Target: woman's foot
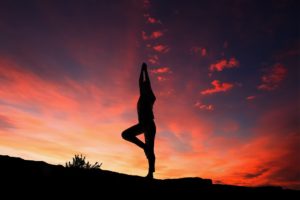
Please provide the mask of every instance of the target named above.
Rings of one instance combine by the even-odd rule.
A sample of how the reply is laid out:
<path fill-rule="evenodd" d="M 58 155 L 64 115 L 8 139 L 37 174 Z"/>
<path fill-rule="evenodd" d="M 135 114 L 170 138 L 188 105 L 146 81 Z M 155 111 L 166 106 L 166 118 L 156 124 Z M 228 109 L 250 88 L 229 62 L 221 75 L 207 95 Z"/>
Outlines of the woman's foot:
<path fill-rule="evenodd" d="M 149 172 L 146 177 L 148 179 L 153 179 L 153 172 Z"/>

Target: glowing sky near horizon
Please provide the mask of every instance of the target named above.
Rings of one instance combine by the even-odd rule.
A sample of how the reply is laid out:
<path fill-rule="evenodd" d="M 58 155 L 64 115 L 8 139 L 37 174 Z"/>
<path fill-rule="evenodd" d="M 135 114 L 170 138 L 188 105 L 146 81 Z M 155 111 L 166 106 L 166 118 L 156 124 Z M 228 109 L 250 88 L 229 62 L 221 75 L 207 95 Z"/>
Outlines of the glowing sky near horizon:
<path fill-rule="evenodd" d="M 195 0 L 179 1 L 139 0 L 119 1 L 94 0 L 79 1 L 0 1 L 0 154 L 44 161 L 55 164 L 63 164 L 77 153 L 86 154 L 88 161 L 104 163 L 101 168 L 130 174 L 145 175 L 147 171 L 147 163 L 143 151 L 121 139 L 121 132 L 137 122 L 136 104 L 138 97 L 138 77 L 142 61 L 148 63 L 153 89 L 157 98 L 154 109 L 157 131 L 155 147 L 157 162 L 155 178 L 166 178 L 196 176 L 213 179 L 215 183 L 246 185 L 276 185 L 300 189 L 300 143 L 299 66 L 300 48 L 298 18 L 299 2 L 291 0 L 279 1 L 201 1 Z"/>

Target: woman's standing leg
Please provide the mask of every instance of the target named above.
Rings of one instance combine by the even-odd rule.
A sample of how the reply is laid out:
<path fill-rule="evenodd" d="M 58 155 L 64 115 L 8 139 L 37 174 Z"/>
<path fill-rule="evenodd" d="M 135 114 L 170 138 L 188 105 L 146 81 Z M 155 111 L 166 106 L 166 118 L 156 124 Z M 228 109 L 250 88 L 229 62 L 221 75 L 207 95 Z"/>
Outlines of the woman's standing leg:
<path fill-rule="evenodd" d="M 156 131 L 156 127 L 154 121 L 150 122 L 145 125 L 145 153 L 147 157 L 149 166 L 148 174 L 147 177 L 152 178 L 153 178 L 153 172 L 155 172 L 155 161 L 154 144 Z"/>

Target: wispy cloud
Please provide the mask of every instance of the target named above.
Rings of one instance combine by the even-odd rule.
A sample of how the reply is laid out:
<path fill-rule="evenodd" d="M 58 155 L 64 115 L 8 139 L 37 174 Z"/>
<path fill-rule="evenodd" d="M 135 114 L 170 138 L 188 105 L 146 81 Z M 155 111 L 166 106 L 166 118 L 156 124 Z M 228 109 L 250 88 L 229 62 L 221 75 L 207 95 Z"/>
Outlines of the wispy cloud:
<path fill-rule="evenodd" d="M 152 64 L 159 64 L 159 59 L 158 55 L 150 55 L 148 58 L 148 62 Z"/>
<path fill-rule="evenodd" d="M 150 17 L 147 18 L 147 22 L 151 23 L 152 24 L 160 23 L 159 20 L 153 17 L 148 16 Z"/>
<path fill-rule="evenodd" d="M 156 45 L 152 47 L 154 51 L 155 50 L 157 52 L 163 53 L 167 53 L 170 49 L 167 45 L 159 44 L 157 45 Z"/>
<path fill-rule="evenodd" d="M 279 63 L 277 63 L 264 75 L 261 78 L 262 83 L 257 87 L 260 90 L 266 90 L 268 91 L 276 89 L 286 76 L 287 72 L 287 70 L 285 66 Z"/>
<path fill-rule="evenodd" d="M 150 36 L 151 39 L 156 39 L 162 36 L 163 36 L 163 32 L 161 31 L 156 31 L 152 32 L 152 34 Z"/>
<path fill-rule="evenodd" d="M 146 17 L 146 22 L 150 24 L 160 24 L 161 23 L 160 20 L 159 20 L 156 18 L 149 15 L 151 14 L 144 14 L 145 19 Z"/>
<path fill-rule="evenodd" d="M 151 70 L 151 73 L 158 75 L 156 77 L 158 81 L 164 81 L 168 80 L 166 75 L 170 73 L 171 73 L 171 71 L 169 67 L 159 67 L 161 68 L 156 68 Z"/>
<path fill-rule="evenodd" d="M 250 101 L 255 99 L 257 97 L 253 95 L 249 96 L 248 97 L 247 95 L 246 100 L 249 100 Z"/>
<path fill-rule="evenodd" d="M 160 81 L 166 81 L 168 79 L 163 76 L 157 76 L 157 80 Z"/>
<path fill-rule="evenodd" d="M 239 61 L 235 58 L 233 57 L 228 60 L 224 59 L 223 59 L 213 64 L 211 64 L 209 69 L 211 72 L 216 71 L 220 71 L 218 72 L 222 71 L 227 68 L 236 68 L 240 66 Z"/>
<path fill-rule="evenodd" d="M 256 178 L 263 175 L 264 174 L 268 171 L 270 170 L 267 168 L 261 168 L 263 169 L 259 169 L 254 172 L 250 173 L 247 173 L 242 176 L 246 179 L 251 179 Z"/>
<path fill-rule="evenodd" d="M 213 111 L 214 110 L 214 106 L 211 104 L 204 104 L 198 101 L 199 102 L 196 102 L 194 106 L 199 109 L 202 110 Z"/>
<path fill-rule="evenodd" d="M 159 68 L 153 69 L 150 71 L 155 74 L 157 74 L 170 73 L 171 71 L 169 67 L 163 67 Z"/>
<path fill-rule="evenodd" d="M 197 55 L 201 55 L 203 57 L 207 56 L 207 49 L 203 47 L 192 47 L 191 51 L 195 54 Z"/>
<path fill-rule="evenodd" d="M 232 89 L 233 88 L 233 84 L 229 83 L 222 83 L 218 80 L 215 80 L 210 83 L 213 85 L 213 88 L 204 90 L 202 91 L 201 92 L 202 95 L 212 94 L 221 92 L 225 92 Z"/>
<path fill-rule="evenodd" d="M 164 33 L 163 32 L 158 30 L 159 31 L 155 31 L 153 32 L 148 36 L 145 31 L 142 31 L 142 36 L 143 40 L 148 40 L 157 39 L 163 36 Z"/>

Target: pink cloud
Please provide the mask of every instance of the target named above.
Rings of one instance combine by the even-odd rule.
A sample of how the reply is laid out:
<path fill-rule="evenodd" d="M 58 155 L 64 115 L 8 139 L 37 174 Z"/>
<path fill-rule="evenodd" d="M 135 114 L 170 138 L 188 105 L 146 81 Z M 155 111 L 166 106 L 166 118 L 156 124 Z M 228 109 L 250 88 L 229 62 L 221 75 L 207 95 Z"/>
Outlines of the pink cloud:
<path fill-rule="evenodd" d="M 148 61 L 149 63 L 154 64 L 159 64 L 159 57 L 156 55 L 151 55 L 153 56 L 149 56 Z"/>
<path fill-rule="evenodd" d="M 239 62 L 236 58 L 232 57 L 234 58 L 230 58 L 229 60 L 223 59 L 213 64 L 211 64 L 209 69 L 211 72 L 216 71 L 222 71 L 226 68 L 234 68 L 239 67 Z"/>
<path fill-rule="evenodd" d="M 201 54 L 203 57 L 207 55 L 207 49 L 203 48 L 201 50 Z"/>
<path fill-rule="evenodd" d="M 164 81 L 168 80 L 166 76 L 167 74 L 171 73 L 171 71 L 169 67 L 159 67 L 161 68 L 156 68 L 151 70 L 152 75 L 153 74 L 154 74 L 158 75 L 156 77 L 158 81 Z"/>
<path fill-rule="evenodd" d="M 152 24 L 160 24 L 161 22 L 156 18 L 149 15 L 151 14 L 146 13 L 148 14 L 144 14 L 145 19 L 146 17 L 146 22 Z"/>
<path fill-rule="evenodd" d="M 199 54 L 203 57 L 205 57 L 207 54 L 207 49 L 203 47 L 192 47 L 191 51 L 195 54 L 197 54 L 195 55 Z"/>
<path fill-rule="evenodd" d="M 161 31 L 156 31 L 152 32 L 152 33 L 150 37 L 152 39 L 156 39 L 162 36 L 163 36 L 163 32 Z"/>
<path fill-rule="evenodd" d="M 233 88 L 233 84 L 229 83 L 220 83 L 220 81 L 216 80 L 212 81 L 211 83 L 214 87 L 210 89 L 208 89 L 201 91 L 202 96 L 203 95 L 212 94 L 220 92 L 225 92 L 232 89 Z"/>
<path fill-rule="evenodd" d="M 159 44 L 157 45 L 156 45 L 152 47 L 153 49 L 154 50 L 161 53 L 166 53 L 171 49 L 166 45 Z"/>
<path fill-rule="evenodd" d="M 170 73 L 171 72 L 169 67 L 160 67 L 162 68 L 158 68 L 151 70 L 152 73 L 157 74 Z"/>
<path fill-rule="evenodd" d="M 161 31 L 156 31 L 152 32 L 150 36 L 147 36 L 146 32 L 142 31 L 142 39 L 145 40 L 150 40 L 159 38 L 163 36 L 163 32 Z"/>
<path fill-rule="evenodd" d="M 157 80 L 159 81 L 163 81 L 167 80 L 165 77 L 161 76 L 157 76 Z"/>
<path fill-rule="evenodd" d="M 153 17 L 148 16 L 150 17 L 147 18 L 147 22 L 151 24 L 156 24 L 161 22 L 157 19 Z"/>
<path fill-rule="evenodd" d="M 286 76 L 287 72 L 287 70 L 285 66 L 279 63 L 277 63 L 264 75 L 261 78 L 262 83 L 258 86 L 258 89 L 261 90 L 268 90 L 268 91 L 276 89 Z"/>
<path fill-rule="evenodd" d="M 202 110 L 213 111 L 214 110 L 214 106 L 211 104 L 204 104 L 198 101 L 199 102 L 196 102 L 194 106 L 199 109 Z"/>
<path fill-rule="evenodd" d="M 253 95 L 251 96 L 245 97 L 247 98 L 245 99 L 250 101 L 255 99 L 257 97 Z"/>

